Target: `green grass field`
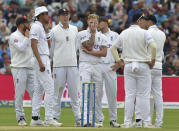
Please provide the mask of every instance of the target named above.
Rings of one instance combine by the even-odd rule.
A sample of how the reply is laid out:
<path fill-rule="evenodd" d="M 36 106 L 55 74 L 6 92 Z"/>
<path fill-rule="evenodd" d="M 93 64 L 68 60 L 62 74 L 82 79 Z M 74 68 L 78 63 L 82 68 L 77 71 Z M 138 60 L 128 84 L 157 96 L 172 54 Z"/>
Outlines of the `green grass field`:
<path fill-rule="evenodd" d="M 0 107 L 0 130 L 17 131 L 36 131 L 40 130 L 51 131 L 49 130 L 55 131 L 59 130 L 63 131 L 63 130 L 67 131 L 74 130 L 84 130 L 86 131 L 91 130 L 95 131 L 99 130 L 103 130 L 108 131 L 106 130 L 114 131 L 112 130 L 129 131 L 142 131 L 146 130 L 159 131 L 179 131 L 179 110 L 170 109 L 165 109 L 164 112 L 164 121 L 163 128 L 161 129 L 130 129 L 114 128 L 110 128 L 109 123 L 109 116 L 108 109 L 103 109 L 103 112 L 105 116 L 104 127 L 102 128 L 80 128 L 74 127 L 74 117 L 72 111 L 72 109 L 68 108 L 62 108 L 62 115 L 60 121 L 61 122 L 64 124 L 64 127 L 28 127 L 30 126 L 24 127 L 19 127 L 17 126 L 17 122 L 15 118 L 15 112 L 14 108 L 8 107 Z M 124 109 L 118 109 L 118 121 L 119 123 L 123 123 L 124 115 Z M 31 108 L 25 108 L 25 110 L 27 122 L 29 125 L 31 118 Z M 44 110 L 42 107 L 41 112 L 41 117 L 43 120 L 44 116 Z"/>

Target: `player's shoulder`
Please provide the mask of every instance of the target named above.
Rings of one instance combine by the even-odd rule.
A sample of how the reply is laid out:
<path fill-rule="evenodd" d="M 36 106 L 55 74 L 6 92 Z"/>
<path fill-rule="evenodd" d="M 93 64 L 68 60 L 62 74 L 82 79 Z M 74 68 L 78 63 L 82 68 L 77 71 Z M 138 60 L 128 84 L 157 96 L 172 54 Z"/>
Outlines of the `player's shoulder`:
<path fill-rule="evenodd" d="M 35 23 L 34 22 L 31 26 L 30 31 L 32 32 L 36 31 L 34 32 L 39 32 L 41 28 L 41 26 L 39 24 Z"/>
<path fill-rule="evenodd" d="M 54 32 L 57 28 L 58 30 L 59 25 L 58 24 L 54 26 L 51 30 L 51 32 Z"/>
<path fill-rule="evenodd" d="M 106 39 L 107 38 L 103 33 L 99 32 L 97 32 L 98 34 L 101 38 L 105 38 Z"/>
<path fill-rule="evenodd" d="M 88 35 L 87 34 L 87 30 L 83 30 L 83 31 L 78 32 L 78 36 L 81 37 Z"/>
<path fill-rule="evenodd" d="M 69 29 L 76 32 L 77 33 L 78 32 L 78 28 L 76 26 L 69 24 Z"/>
<path fill-rule="evenodd" d="M 69 24 L 69 28 L 75 30 L 77 30 L 77 27 L 73 25 Z"/>
<path fill-rule="evenodd" d="M 10 39 L 13 38 L 19 38 L 19 35 L 17 29 L 15 32 L 11 33 L 10 38 Z"/>
<path fill-rule="evenodd" d="M 35 22 L 31 25 L 31 28 L 40 28 L 40 25 Z"/>
<path fill-rule="evenodd" d="M 118 35 L 118 33 L 114 31 L 110 30 L 110 34 L 114 35 Z"/>

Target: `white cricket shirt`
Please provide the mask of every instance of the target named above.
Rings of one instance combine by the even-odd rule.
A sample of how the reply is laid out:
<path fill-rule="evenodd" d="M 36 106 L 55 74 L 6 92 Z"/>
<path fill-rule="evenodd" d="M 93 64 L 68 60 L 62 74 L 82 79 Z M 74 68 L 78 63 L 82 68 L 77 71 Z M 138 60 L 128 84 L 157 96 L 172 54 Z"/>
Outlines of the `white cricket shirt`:
<path fill-rule="evenodd" d="M 45 31 L 41 22 L 37 21 L 34 21 L 36 22 L 32 24 L 30 31 L 30 39 L 34 39 L 38 40 L 38 42 L 37 47 L 40 55 L 48 55 L 49 57 L 49 50 L 48 43 Z"/>
<path fill-rule="evenodd" d="M 154 41 L 151 35 L 145 30 L 141 28 L 137 25 L 131 25 L 130 27 L 122 32 L 114 43 L 115 46 L 119 48 L 123 47 L 122 48 L 122 55 L 125 62 L 134 62 L 132 61 L 140 62 L 144 62 L 151 61 L 151 56 L 149 50 L 148 52 L 149 44 L 150 43 Z"/>
<path fill-rule="evenodd" d="M 148 30 L 148 32 L 149 32 L 156 43 L 157 47 L 156 55 L 156 59 L 155 64 L 153 68 L 158 69 L 162 69 L 162 65 L 163 53 L 163 49 L 166 38 L 165 33 L 158 29 L 156 25 L 152 25 L 154 26 L 150 26 Z"/>
<path fill-rule="evenodd" d="M 33 67 L 32 58 L 33 55 L 32 52 L 30 40 L 26 37 L 17 29 L 15 32 L 10 35 L 9 43 L 11 58 L 11 67 L 12 67 L 21 68 L 19 67 L 27 68 L 31 68 Z"/>
<path fill-rule="evenodd" d="M 77 66 L 77 62 L 76 47 L 77 32 L 78 33 L 77 27 L 70 25 L 69 24 L 69 28 L 65 29 L 64 29 L 62 24 L 60 23 L 54 27 L 51 32 L 52 46 L 50 50 L 51 57 L 53 57 L 53 67 L 73 66 Z"/>
<path fill-rule="evenodd" d="M 87 37 L 90 39 L 91 35 L 89 28 L 86 30 L 82 31 L 78 33 L 77 40 L 77 47 L 79 50 L 79 61 L 82 62 L 86 62 L 95 63 L 93 64 L 98 63 L 102 63 L 102 57 L 98 57 L 90 55 L 86 53 L 81 50 L 82 43 L 81 41 Z M 94 45 L 93 47 L 93 51 L 100 51 L 100 47 L 103 46 L 107 46 L 107 40 L 106 36 L 101 33 L 97 31 L 96 30 L 95 39 Z"/>
<path fill-rule="evenodd" d="M 104 33 L 104 34 L 107 38 L 108 41 L 107 46 L 107 56 L 106 57 L 102 57 L 103 63 L 107 63 L 105 64 L 109 63 L 107 64 L 111 63 L 115 63 L 115 61 L 111 53 L 110 49 L 111 47 L 114 43 L 114 42 L 118 37 L 119 36 L 118 33 L 117 33 L 113 31 L 111 31 L 108 27 L 108 32 Z"/>

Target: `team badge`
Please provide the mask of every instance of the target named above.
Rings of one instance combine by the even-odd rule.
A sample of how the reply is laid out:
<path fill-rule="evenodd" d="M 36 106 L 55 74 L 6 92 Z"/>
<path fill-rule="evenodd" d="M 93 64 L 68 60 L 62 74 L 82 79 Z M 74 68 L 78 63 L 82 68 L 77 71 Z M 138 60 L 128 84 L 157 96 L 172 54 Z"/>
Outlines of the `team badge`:
<path fill-rule="evenodd" d="M 70 41 L 69 40 L 69 37 L 67 35 L 66 37 L 66 42 Z"/>
<path fill-rule="evenodd" d="M 100 42 L 100 37 L 98 37 L 98 42 Z"/>
<path fill-rule="evenodd" d="M 113 41 L 113 37 L 111 35 L 111 41 Z"/>
<path fill-rule="evenodd" d="M 16 39 L 14 39 L 14 43 L 17 43 L 19 41 Z"/>

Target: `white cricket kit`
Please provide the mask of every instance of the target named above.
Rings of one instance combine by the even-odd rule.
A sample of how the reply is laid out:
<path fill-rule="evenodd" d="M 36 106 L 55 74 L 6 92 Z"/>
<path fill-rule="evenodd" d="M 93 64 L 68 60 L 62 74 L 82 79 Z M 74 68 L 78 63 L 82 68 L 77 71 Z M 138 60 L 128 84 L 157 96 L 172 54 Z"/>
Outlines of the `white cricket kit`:
<path fill-rule="evenodd" d="M 149 66 L 144 62 L 151 61 L 150 51 L 149 53 L 148 50 L 149 43 L 153 42 L 153 40 L 150 34 L 146 31 L 142 29 L 137 25 L 131 25 L 129 28 L 123 31 L 115 42 L 115 46 L 119 48 L 123 47 L 122 48 L 123 52 L 122 50 L 123 59 L 125 63 L 124 73 L 125 85 L 125 113 L 124 124 L 129 125 L 132 123 L 133 114 L 134 110 L 134 102 L 136 98 L 136 103 L 137 107 L 140 107 L 139 111 L 141 112 L 141 116 L 143 121 L 144 121 L 144 125 L 146 125 L 150 124 L 150 120 L 148 116 L 150 115 L 150 100 L 149 102 L 151 87 L 150 85 L 151 81 L 151 74 Z"/>
<path fill-rule="evenodd" d="M 163 53 L 163 49 L 166 38 L 165 34 L 159 29 L 158 29 L 156 25 L 154 25 L 149 27 L 148 32 L 149 32 L 156 43 L 157 47 L 156 60 L 155 64 L 152 70 L 151 71 L 151 77 L 152 81 L 151 86 L 151 92 L 154 98 L 154 101 L 156 109 L 156 119 L 155 123 L 157 127 L 162 126 L 163 120 L 163 104 L 162 81 L 162 65 Z"/>
<path fill-rule="evenodd" d="M 34 94 L 32 104 L 32 116 L 39 116 L 40 118 L 40 109 L 42 101 L 43 92 L 45 91 L 45 96 L 44 100 L 45 108 L 45 120 L 49 120 L 53 119 L 52 111 L 53 107 L 53 103 L 54 97 L 53 98 L 54 92 L 54 82 L 52 78 L 51 71 L 49 55 L 49 51 L 48 44 L 45 31 L 42 24 L 38 21 L 37 21 L 33 24 L 32 24 L 30 32 L 30 39 L 34 39 L 38 40 L 37 47 L 42 61 L 45 67 L 45 71 L 43 72 L 40 71 L 40 68 L 37 60 L 35 58 L 35 69 L 37 77 L 38 84 L 38 88 L 35 88 L 34 90 Z"/>
<path fill-rule="evenodd" d="M 111 66 L 115 64 L 115 61 L 111 53 L 110 48 L 119 35 L 115 32 L 114 32 L 109 29 L 108 29 L 109 31 L 103 34 L 107 37 L 108 42 L 107 45 L 107 56 L 102 58 L 103 63 L 102 66 L 103 80 L 105 84 L 106 95 L 108 100 L 109 109 L 110 115 L 110 120 L 117 120 L 117 76 L 115 71 L 112 71 L 112 70 Z"/>
<path fill-rule="evenodd" d="M 33 56 L 30 42 L 29 38 L 26 37 L 17 29 L 15 32 L 10 35 L 9 44 L 11 56 L 11 69 L 13 77 L 15 89 L 15 102 L 16 114 L 16 118 L 18 121 L 23 118 L 25 118 L 25 115 L 23 107 L 23 101 L 25 90 L 27 90 L 30 95 L 30 96 L 32 100 L 33 92 L 33 88 L 35 88 L 35 76 Z"/>
<path fill-rule="evenodd" d="M 90 55 L 84 52 L 83 52 L 81 48 L 83 39 L 90 38 L 91 36 L 90 30 L 88 29 L 78 33 L 78 43 L 77 47 L 79 48 L 79 60 L 80 64 L 79 67 L 80 73 L 80 77 L 81 87 L 83 82 L 95 82 L 96 84 L 96 116 L 98 121 L 102 121 L 104 120 L 104 116 L 102 112 L 102 107 L 101 103 L 102 99 L 102 71 L 101 69 L 102 57 L 98 57 Z M 93 47 L 93 51 L 98 51 L 100 50 L 100 46 L 107 46 L 107 38 L 101 33 L 96 31 L 95 38 L 94 46 Z M 86 109 L 87 103 L 87 99 L 85 99 L 85 106 L 84 119 L 86 119 L 87 110 Z M 87 96 L 87 90 L 85 90 L 85 96 Z M 91 102 L 92 104 L 92 99 Z M 91 93 L 92 95 L 92 92 Z"/>
<path fill-rule="evenodd" d="M 69 28 L 65 29 L 64 29 L 62 24 L 60 23 L 54 27 L 51 32 L 52 43 L 51 52 L 51 57 L 53 57 L 53 67 L 54 85 L 54 89 L 55 87 L 54 94 L 55 101 L 54 103 L 53 118 L 59 120 L 61 111 L 61 99 L 66 82 L 68 86 L 68 90 L 71 98 L 72 107 L 75 117 L 76 121 L 77 120 L 81 119 L 80 106 L 78 95 L 78 89 L 80 85 L 79 72 L 77 66 L 76 44 L 77 35 L 78 31 L 76 27 L 69 24 Z"/>

